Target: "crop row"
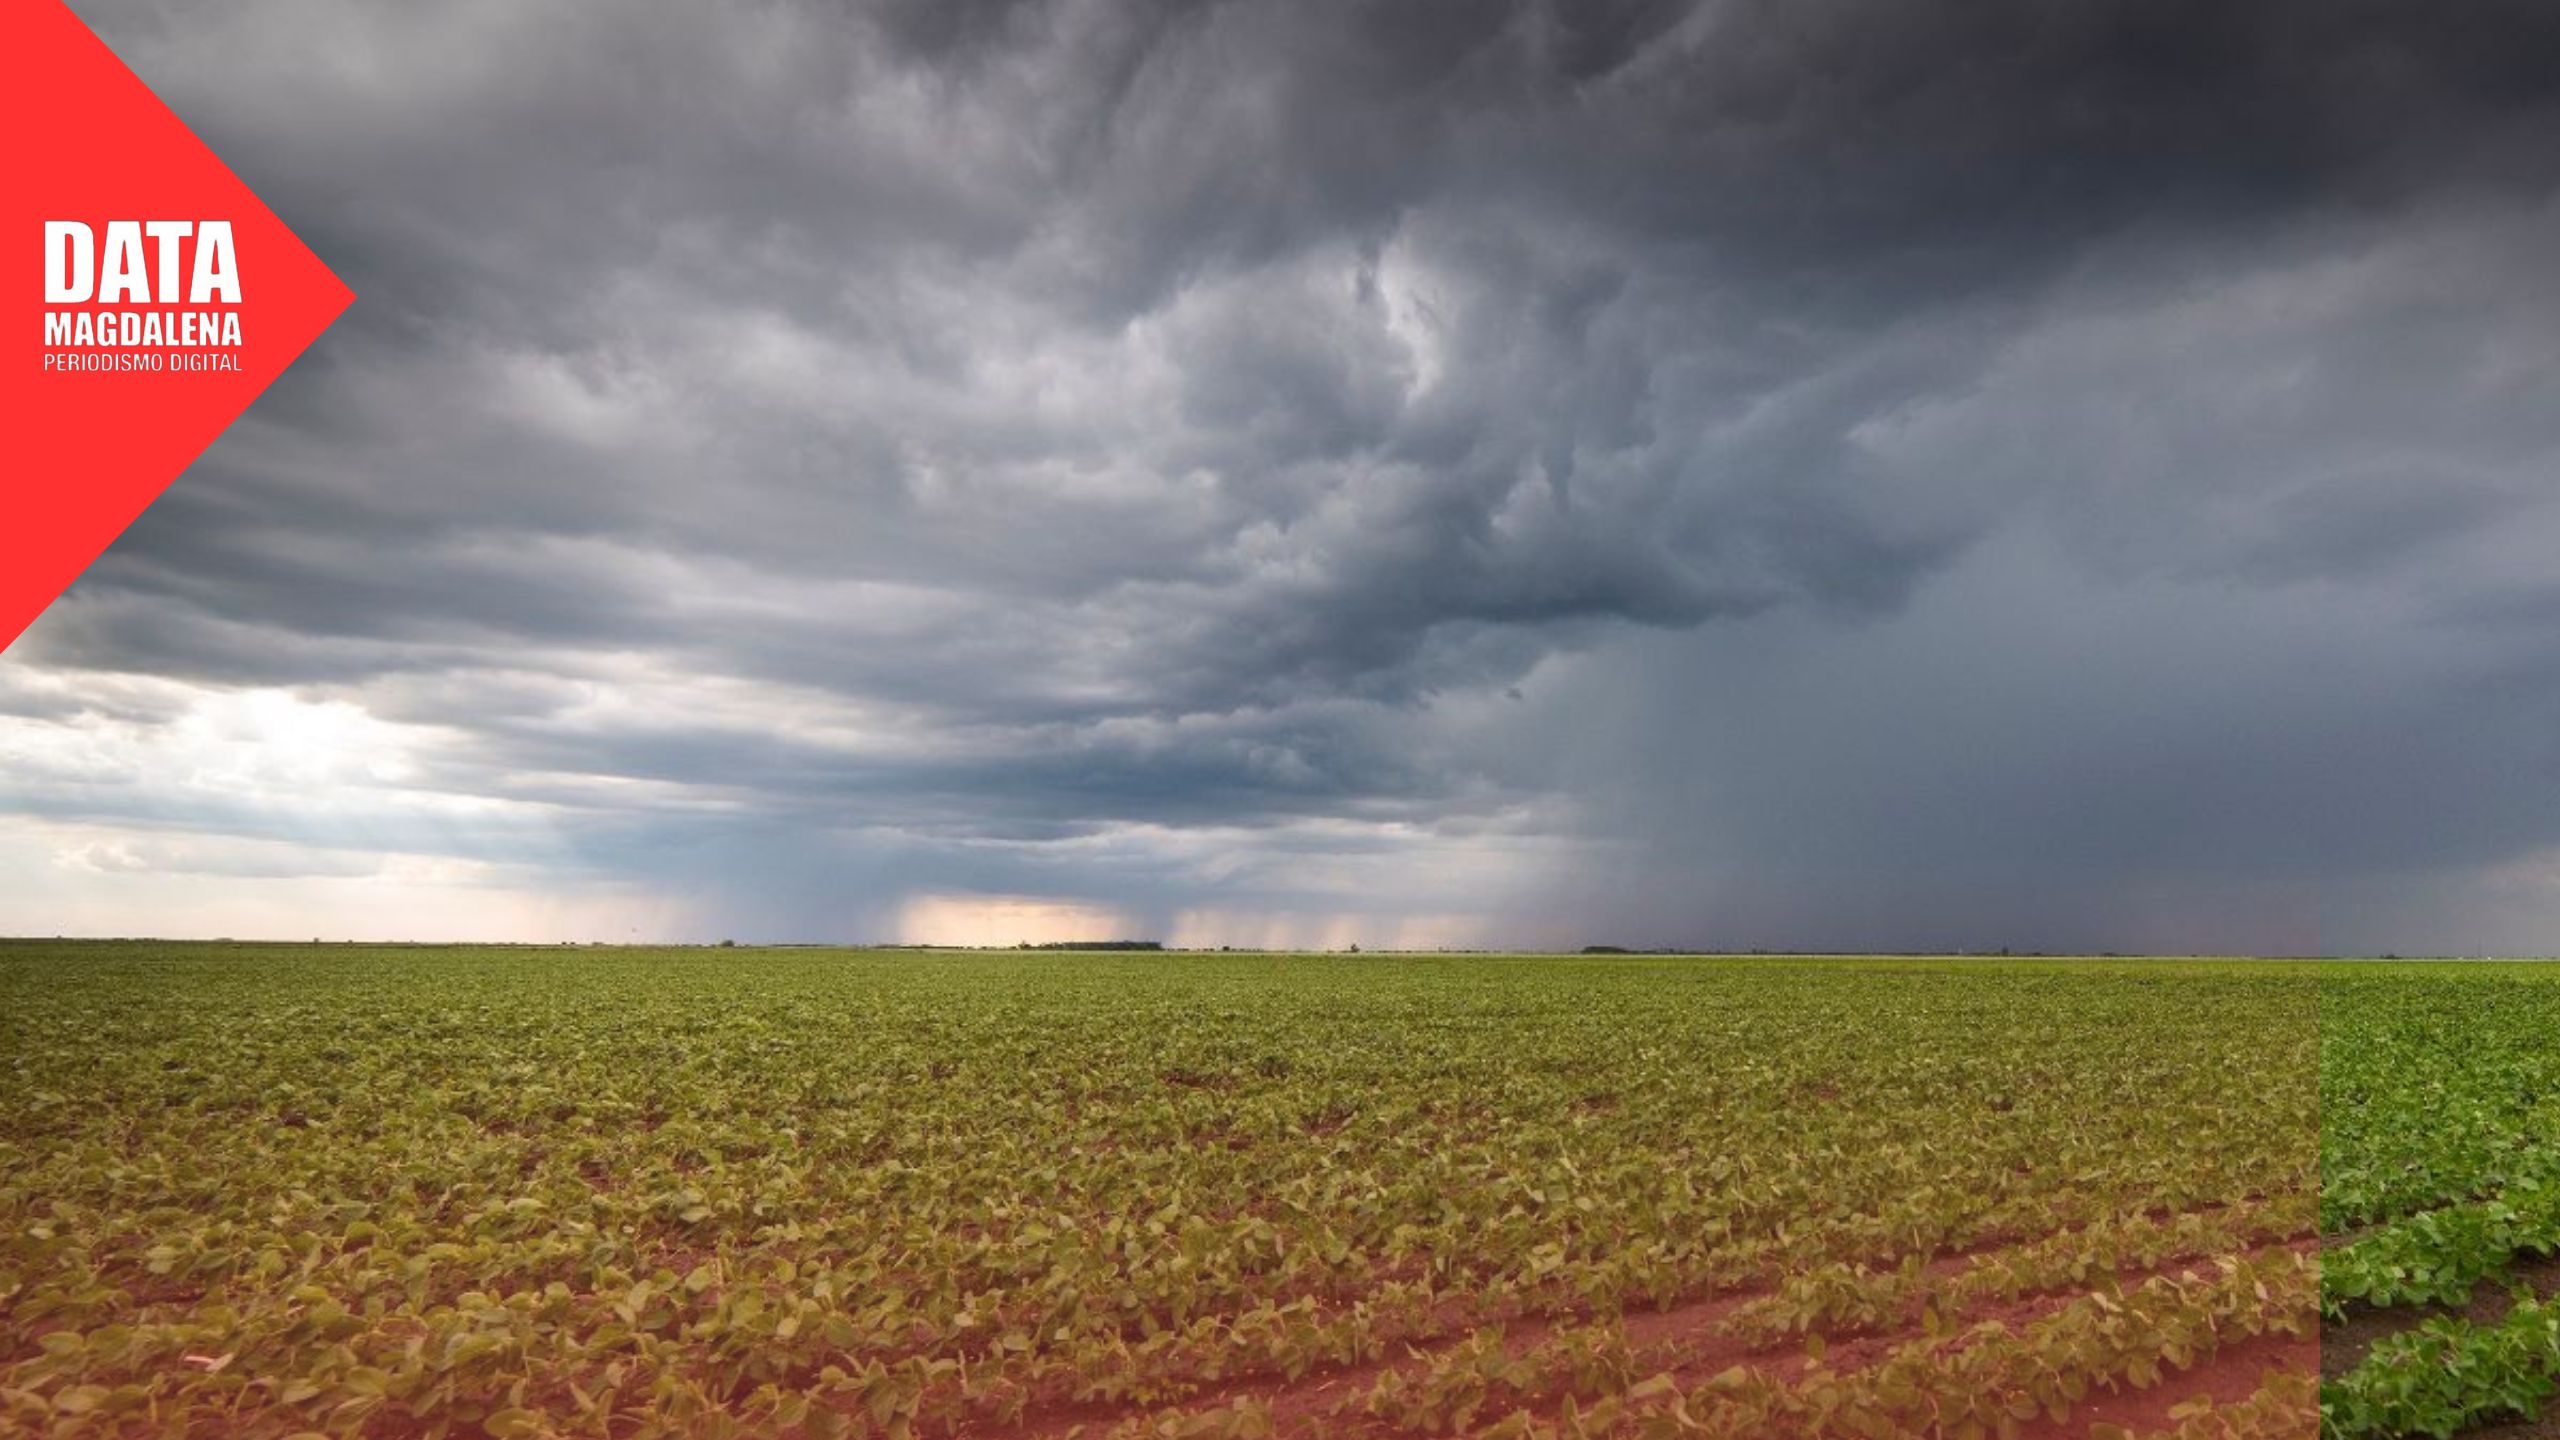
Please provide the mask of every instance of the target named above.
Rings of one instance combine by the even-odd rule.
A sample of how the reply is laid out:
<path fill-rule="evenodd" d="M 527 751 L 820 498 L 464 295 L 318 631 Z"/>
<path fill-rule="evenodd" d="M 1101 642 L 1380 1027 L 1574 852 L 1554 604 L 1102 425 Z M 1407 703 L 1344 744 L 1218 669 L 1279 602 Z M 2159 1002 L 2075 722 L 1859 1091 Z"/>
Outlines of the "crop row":
<path fill-rule="evenodd" d="M 2098 1390 L 2148 1389 L 2233 1343 L 2264 1335 L 2308 1335 L 2316 1325 L 2314 1264 L 2299 1253 L 2281 1252 L 2221 1261 L 2208 1276 L 2155 1277 L 2128 1291 L 2107 1285 L 2017 1329 L 1996 1321 L 1897 1345 L 1873 1366 L 1835 1372 L 1816 1360 L 1790 1379 L 1741 1365 L 1689 1386 L 1667 1372 L 1629 1385 L 1635 1369 L 1622 1337 L 1608 1327 L 1562 1333 L 1522 1353 L 1507 1352 L 1495 1335 L 1482 1334 L 1416 1370 L 1389 1372 L 1365 1392 L 1343 1401 L 1328 1429 L 1346 1429 L 1359 1417 L 1388 1420 L 1397 1433 L 1533 1437 L 1717 1437 L 1722 1440 L 1934 1440 L 1958 1436 L 2010 1437 L 2036 1419 L 2060 1421 Z M 2307 1376 L 2235 1407 L 2189 1406 L 2169 1434 L 2245 1437 L 2304 1434 L 2311 1400 Z M 1251 1403 L 1134 1420 L 1116 1432 L 1123 1440 L 1172 1435 L 1244 1437 L 1268 1432 L 1269 1411 Z"/>
<path fill-rule="evenodd" d="M 2206 1278 L 2155 1277 L 2127 1292 L 2103 1288 L 2017 1330 L 1989 1321 L 1949 1339 L 1911 1341 L 1868 1370 L 1838 1376 L 1817 1368 L 1789 1383 L 1749 1370 L 1731 1371 L 1681 1396 L 1672 1413 L 1683 1424 L 1671 1433 L 1763 1440 L 1799 1437 L 2012 1435 L 2038 1416 L 2058 1420 L 2098 1389 L 2145 1389 L 2238 1340 L 2264 1335 L 2308 1335 L 2316 1328 L 2316 1263 L 2302 1255 L 2283 1250 L 2263 1257 L 2226 1259 Z"/>
<path fill-rule="evenodd" d="M 2320 1412 L 2316 1378 L 2310 1374 L 2270 1371 L 2258 1390 L 2242 1400 L 2224 1404 L 2202 1396 L 2171 1407 L 2168 1424 L 2136 1436 L 2117 1426 L 2102 1423 L 2091 1426 L 2089 1440 L 2301 1440 L 2316 1433 Z"/>
<path fill-rule="evenodd" d="M 2324 1316 L 2343 1319 L 2348 1304 L 2381 1306 L 2458 1304 L 2468 1299 L 2478 1284 L 2505 1274 L 2519 1257 L 2548 1255 L 2560 1249 L 2560 1185 L 2529 1181 L 2495 1200 L 2428 1211 L 2396 1221 L 2328 1252 L 2324 1257 L 2321 1288 Z"/>
<path fill-rule="evenodd" d="M 2323 1440 L 2390 1440 L 2394 1437 L 2429 1436 L 2444 1440 L 2473 1425 L 2497 1419 L 2536 1417 L 2560 1386 L 2560 1305 L 2522 1298 L 2497 1323 L 2481 1327 L 2455 1317 L 2439 1317 L 2378 1341 L 2354 1369 L 2322 1386 Z"/>
<path fill-rule="evenodd" d="M 1773 1344 L 1801 1335 L 1843 1335 L 1895 1328 L 1982 1303 L 2065 1290 L 2128 1271 L 2152 1269 L 2167 1261 L 2237 1253 L 2304 1233 L 2313 1221 L 2311 1196 L 2296 1193 L 2219 1209 L 2163 1217 L 2145 1214 L 2114 1217 L 1974 1256 L 1954 1273 L 1939 1273 L 1915 1253 L 1893 1270 L 1878 1271 L 1858 1262 L 1835 1262 L 1788 1275 L 1771 1293 L 1740 1305 L 1723 1322 L 1725 1332 L 1750 1343 Z"/>

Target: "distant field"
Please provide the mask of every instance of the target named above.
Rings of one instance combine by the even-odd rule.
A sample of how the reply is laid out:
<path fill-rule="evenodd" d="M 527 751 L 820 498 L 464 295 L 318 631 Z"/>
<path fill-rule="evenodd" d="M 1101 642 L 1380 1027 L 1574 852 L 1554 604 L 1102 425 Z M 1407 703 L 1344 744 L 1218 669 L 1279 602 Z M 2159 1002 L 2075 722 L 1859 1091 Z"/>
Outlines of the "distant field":
<path fill-rule="evenodd" d="M 469 949 L 0 943 L 0 1431 L 68 1435 L 1278 1435 L 1977 1436 L 2310 1436 L 2318 1421 L 2319 1232 L 2342 1199 L 2320 1194 L 2320 972 L 2279 963 Z M 2441 1184 L 2379 1182 L 2357 1221 L 2470 1195 L 2524 1118 L 2493 1046 L 2440 1136 Z M 2399 1177 L 2388 1117 L 2359 1133 L 2373 1173 Z"/>
<path fill-rule="evenodd" d="M 2323 1272 L 2325 1433 L 2339 1440 L 2405 1435 L 2560 1435 L 2560 1301 L 2560 1060 L 2560 965 L 2428 964 L 2338 967 L 2323 981 Z"/>

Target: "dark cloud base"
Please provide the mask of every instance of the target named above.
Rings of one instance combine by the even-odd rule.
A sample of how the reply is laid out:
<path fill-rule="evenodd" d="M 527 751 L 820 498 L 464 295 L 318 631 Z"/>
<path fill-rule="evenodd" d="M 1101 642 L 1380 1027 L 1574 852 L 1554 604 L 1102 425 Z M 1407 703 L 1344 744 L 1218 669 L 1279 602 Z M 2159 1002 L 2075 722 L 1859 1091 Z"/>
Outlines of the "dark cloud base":
<path fill-rule="evenodd" d="M 627 883 L 683 895 L 706 931 L 887 926 L 906 896 L 951 892 L 1063 896 L 1167 926 L 1196 914 L 1477 912 L 1485 938 L 1766 944 L 2560 949 L 2560 902 L 2541 891 L 2560 666 L 2548 626 L 2560 349 L 2560 13 L 2545 5 L 2217 4 L 969 5 L 184 8 L 100 1 L 82 13 L 351 283 L 363 300 L 1 663 L 0 710 L 25 728 L 182 725 L 184 695 L 287 687 L 412 737 L 402 790 L 548 814 L 540 844 L 497 824 L 397 842 L 490 863 L 534 886 Z M 311 819 L 191 809 L 173 775 L 48 779 L 31 769 L 0 788 L 22 825 L 159 825 L 261 838 Z M 185 683 L 159 719 L 133 713 L 135 676 Z"/>

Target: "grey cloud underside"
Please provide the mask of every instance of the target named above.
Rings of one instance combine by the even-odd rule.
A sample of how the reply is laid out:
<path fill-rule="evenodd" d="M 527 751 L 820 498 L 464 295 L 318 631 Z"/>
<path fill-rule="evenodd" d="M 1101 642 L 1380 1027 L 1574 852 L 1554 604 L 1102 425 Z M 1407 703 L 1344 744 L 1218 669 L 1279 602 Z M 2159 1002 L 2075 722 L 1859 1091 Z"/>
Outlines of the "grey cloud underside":
<path fill-rule="evenodd" d="M 97 3 L 82 12 L 349 281 L 363 301 L 12 653 L 38 667 L 303 687 L 445 735 L 432 784 L 579 806 L 582 864 L 654 874 L 668 855 L 769 855 L 845 833 L 877 886 L 1012 885 L 1154 907 L 1223 894 L 1216 880 L 1096 865 L 1064 844 L 1124 824 L 1226 831 L 1337 817 L 1461 833 L 1490 824 L 1643 852 L 1648 901 L 1627 911 L 1624 864 L 1562 862 L 1536 906 L 1562 938 L 1629 913 L 1657 940 L 1706 939 L 1735 914 L 1772 944 L 2000 934 L 2006 916 L 2080 938 L 2127 928 L 2124 893 L 2209 868 L 2227 883 L 2467 874 L 2560 841 L 2555 823 L 2502 801 L 2500 777 L 2549 775 L 2555 513 L 2560 13 L 2540 4 L 1617 4 L 322 7 L 277 2 L 214 8 Z M 582 699 L 640 676 L 716 678 L 787 713 L 596 717 Z M 746 857 L 708 889 L 838 915 L 826 848 L 803 880 Z M 598 777 L 668 782 L 761 821 L 593 798 Z M 2005 734 L 2020 768 L 1937 783 L 1985 728 Z M 2115 719 L 2126 675 L 2145 676 L 2149 721 Z M 2056 682 L 2002 711 L 2011 664 Z M 1895 703 L 1965 675 L 1977 700 Z M 954 857 L 1018 841 L 1001 867 Z"/>

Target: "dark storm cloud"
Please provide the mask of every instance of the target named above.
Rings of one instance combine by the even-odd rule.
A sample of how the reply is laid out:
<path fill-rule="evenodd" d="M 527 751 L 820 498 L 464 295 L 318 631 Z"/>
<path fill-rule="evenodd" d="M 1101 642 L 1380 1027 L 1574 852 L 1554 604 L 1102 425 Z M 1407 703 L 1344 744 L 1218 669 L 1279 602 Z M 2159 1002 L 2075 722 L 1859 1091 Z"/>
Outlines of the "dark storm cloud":
<path fill-rule="evenodd" d="M 436 736 L 426 787 L 561 808 L 582 874 L 696 875 L 706 906 L 835 926 L 936 887 L 1087 896 L 1155 916 L 1187 904 L 1317 903 L 1265 865 L 1329 821 L 1452 838 L 1490 827 L 1552 842 L 1545 940 L 1629 913 L 1657 940 L 1710 939 L 1739 916 L 1756 943 L 1998 942 L 2014 930 L 2211 944 L 2259 883 L 2400 887 L 2334 943 L 2442 916 L 2444 890 L 2560 842 L 2492 778 L 2538 763 L 2560 661 L 2530 617 L 2548 612 L 2560 224 L 2560 15 L 2546 6 L 2265 3 L 989 4 L 172 7 L 99 2 L 83 14 L 344 275 L 363 301 L 14 651 L 12 661 L 65 675 L 298 687 Z M 2048 675 L 2063 698 L 1992 714 L 1928 699 L 1933 685 L 2037 696 Z M 69 720 L 86 701 L 21 686 L 0 712 Z M 1107 864 L 1083 848 L 1119 826 L 1177 837 Z M 1992 774 L 1951 761 L 1987 730 L 2019 763 Z M 26 814 L 78 815 L 80 792 L 19 787 Z M 2146 719 L 2121 721 L 2110 678 L 2137 673 Z"/>

